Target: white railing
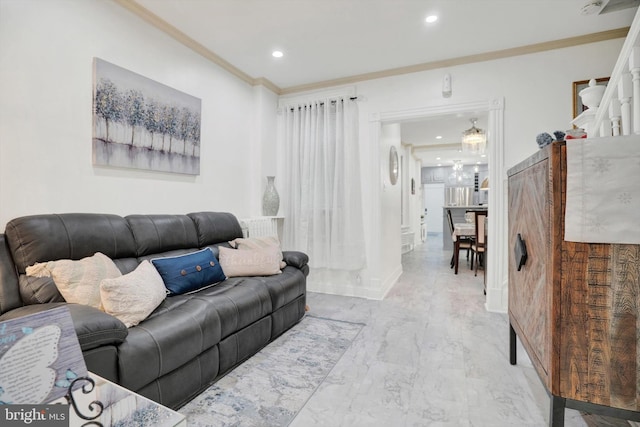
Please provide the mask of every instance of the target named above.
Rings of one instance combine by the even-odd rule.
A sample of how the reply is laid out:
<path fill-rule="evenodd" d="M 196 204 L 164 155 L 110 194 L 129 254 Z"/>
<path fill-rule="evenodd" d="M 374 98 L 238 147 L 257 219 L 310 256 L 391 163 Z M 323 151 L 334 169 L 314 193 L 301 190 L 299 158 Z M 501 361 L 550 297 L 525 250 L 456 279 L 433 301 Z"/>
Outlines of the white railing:
<path fill-rule="evenodd" d="M 574 119 L 572 123 L 585 129 L 589 137 L 598 136 L 640 135 L 640 7 L 636 12 L 635 16 L 599 105 L 596 109 L 590 108 Z"/>

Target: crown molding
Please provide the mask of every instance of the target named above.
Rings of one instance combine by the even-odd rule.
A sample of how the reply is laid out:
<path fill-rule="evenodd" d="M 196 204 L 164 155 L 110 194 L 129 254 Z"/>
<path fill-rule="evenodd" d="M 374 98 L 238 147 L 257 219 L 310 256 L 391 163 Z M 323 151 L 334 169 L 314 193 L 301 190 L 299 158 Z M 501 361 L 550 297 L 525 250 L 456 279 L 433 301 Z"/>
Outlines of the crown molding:
<path fill-rule="evenodd" d="M 616 29 L 557 40 L 501 50 L 430 62 L 361 74 L 335 79 L 307 84 L 283 88 L 281 94 L 286 94 L 319 89 L 332 86 L 347 84 L 352 84 L 363 81 L 389 77 L 467 64 L 494 60 L 523 55 L 558 49 L 597 42 L 626 37 L 630 27 Z"/>
<path fill-rule="evenodd" d="M 256 78 L 252 79 L 252 83 L 251 84 L 255 86 L 261 85 L 275 93 L 275 94 L 280 95 L 281 93 L 281 88 L 276 85 L 272 82 L 266 78 L 262 77 L 258 77 L 260 78 Z"/>
<path fill-rule="evenodd" d="M 192 50 L 249 84 L 254 85 L 256 80 L 233 65 L 181 31 L 133 0 L 112 0 L 116 3 L 142 19 Z"/>
<path fill-rule="evenodd" d="M 134 0 L 112 0 L 116 3 L 189 48 L 252 86 L 261 85 L 279 95 L 285 95 L 343 85 L 349 85 L 364 81 L 467 64 L 494 60 L 575 46 L 626 37 L 630 27 L 616 29 L 579 36 L 507 49 L 430 62 L 395 68 L 295 86 L 281 88 L 269 80 L 263 77 L 255 78 L 247 74 L 164 20 L 139 4 Z"/>

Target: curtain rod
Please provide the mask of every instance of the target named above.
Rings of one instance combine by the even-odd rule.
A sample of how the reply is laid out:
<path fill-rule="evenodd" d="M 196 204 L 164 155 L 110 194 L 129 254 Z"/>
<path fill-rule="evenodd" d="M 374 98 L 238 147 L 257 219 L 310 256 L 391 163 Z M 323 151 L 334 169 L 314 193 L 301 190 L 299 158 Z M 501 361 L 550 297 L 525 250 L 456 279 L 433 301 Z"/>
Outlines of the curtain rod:
<path fill-rule="evenodd" d="M 357 95 L 352 97 L 349 97 L 348 99 L 353 101 L 358 99 Z M 333 104 L 334 104 L 338 101 L 336 100 L 331 100 L 330 102 Z M 292 111 L 297 107 L 290 107 L 290 111 Z M 303 106 L 299 106 L 296 108 L 300 109 L 304 107 Z M 319 105 L 324 105 L 324 102 L 320 102 Z"/>

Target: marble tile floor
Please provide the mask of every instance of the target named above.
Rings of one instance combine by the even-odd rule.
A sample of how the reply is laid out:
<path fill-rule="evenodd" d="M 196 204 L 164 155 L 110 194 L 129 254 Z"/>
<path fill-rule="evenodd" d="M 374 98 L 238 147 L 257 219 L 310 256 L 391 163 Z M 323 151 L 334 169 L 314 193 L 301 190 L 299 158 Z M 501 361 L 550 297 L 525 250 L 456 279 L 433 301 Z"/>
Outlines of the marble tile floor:
<path fill-rule="evenodd" d="M 518 350 L 519 365 L 511 366 L 508 360 L 508 320 L 505 314 L 486 312 L 481 273 L 476 278 L 463 261 L 457 276 L 449 267 L 450 251 L 442 251 L 442 239 L 429 237 L 428 241 L 403 257 L 403 275 L 383 301 L 310 293 L 308 297 L 310 313 L 323 317 L 365 323 L 365 327 L 341 359 L 290 424 L 295 427 L 324 426 L 422 426 L 447 427 L 543 427 L 548 425 L 549 399 L 522 346 Z M 627 427 L 640 425 L 619 419 L 582 414 L 574 410 L 565 410 L 565 427 Z"/>

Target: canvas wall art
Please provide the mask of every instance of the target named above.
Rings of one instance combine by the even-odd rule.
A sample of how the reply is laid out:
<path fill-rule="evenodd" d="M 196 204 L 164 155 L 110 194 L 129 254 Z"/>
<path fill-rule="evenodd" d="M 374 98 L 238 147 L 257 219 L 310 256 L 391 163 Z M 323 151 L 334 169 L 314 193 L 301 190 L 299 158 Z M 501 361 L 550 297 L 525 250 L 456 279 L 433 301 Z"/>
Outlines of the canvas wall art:
<path fill-rule="evenodd" d="M 200 162 L 201 100 L 192 96 L 98 58 L 94 58 L 93 119 L 93 165 L 130 168 L 195 175 L 200 173 Z"/>

